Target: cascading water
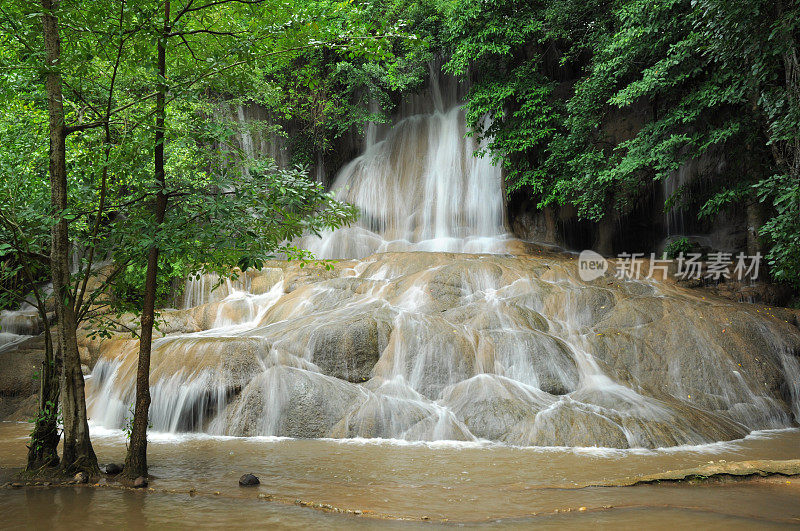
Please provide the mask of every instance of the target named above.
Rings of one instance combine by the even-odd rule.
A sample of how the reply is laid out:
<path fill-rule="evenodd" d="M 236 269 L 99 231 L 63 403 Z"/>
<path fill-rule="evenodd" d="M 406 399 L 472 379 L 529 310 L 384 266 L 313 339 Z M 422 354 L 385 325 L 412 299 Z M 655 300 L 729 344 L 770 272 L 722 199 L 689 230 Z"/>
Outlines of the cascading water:
<path fill-rule="evenodd" d="M 649 447 L 697 444 L 740 438 L 751 431 L 796 426 L 800 412 L 800 331 L 777 311 L 704 298 L 670 284 L 652 281 L 620 281 L 609 275 L 587 283 L 579 278 L 575 258 L 565 254 L 465 254 L 513 251 L 515 243 L 505 235 L 500 170 L 485 159 L 472 157 L 476 145 L 465 137 L 463 114 L 457 107 L 446 111 L 441 93 L 427 113 L 403 115 L 381 140 L 374 130 L 363 154 L 340 171 L 334 186 L 340 198 L 360 206 L 363 216 L 357 225 L 305 243 L 321 257 L 348 258 L 331 269 L 277 261 L 212 290 L 218 279 L 206 276 L 188 281 L 183 309 L 164 311 L 166 336 L 154 341 L 151 378 L 152 392 L 151 421 L 156 431 L 196 431 L 233 436 L 358 437 L 415 440 L 493 440 L 515 445 Z M 92 422 L 116 429 L 122 426 L 135 393 L 136 343 L 116 341 L 101 349 L 90 383 L 89 411 Z"/>
<path fill-rule="evenodd" d="M 324 258 L 362 258 L 375 252 L 411 250 L 465 252 L 503 252 L 507 238 L 503 220 L 503 200 L 500 168 L 493 164 L 489 157 L 477 157 L 473 155 L 478 146 L 466 134 L 463 111 L 457 106 L 447 111 L 411 116 L 402 120 L 391 129 L 384 140 L 371 144 L 375 131 L 368 131 L 368 147 L 364 154 L 352 161 L 341 170 L 333 185 L 338 199 L 358 206 L 361 211 L 360 220 L 353 226 L 324 234 L 321 239 L 309 238 L 303 244 L 318 256 Z"/>
<path fill-rule="evenodd" d="M 22 304 L 19 310 L 8 310 L 0 311 L 0 351 L 10 348 L 24 341 L 41 332 L 41 323 L 38 311 L 35 307 L 26 302 Z"/>
<path fill-rule="evenodd" d="M 333 271 L 278 262 L 247 277 L 247 292 L 224 287 L 207 295 L 205 305 L 164 313 L 165 318 L 192 332 L 167 335 L 154 343 L 151 375 L 153 402 L 150 420 L 157 431 L 201 431 L 223 435 L 273 435 L 303 437 L 377 437 L 416 440 L 496 440 L 518 445 L 653 447 L 703 443 L 739 438 L 754 430 L 794 426 L 798 415 L 800 331 L 776 315 L 762 315 L 749 305 L 703 300 L 678 288 L 654 283 L 600 279 L 587 284 L 579 280 L 575 261 L 566 256 L 508 256 L 413 252 L 376 254 L 364 260 L 338 263 Z M 121 427 L 135 391 L 135 341 L 124 347 L 105 350 L 94 370 L 90 403 L 91 420 L 109 427 Z"/>

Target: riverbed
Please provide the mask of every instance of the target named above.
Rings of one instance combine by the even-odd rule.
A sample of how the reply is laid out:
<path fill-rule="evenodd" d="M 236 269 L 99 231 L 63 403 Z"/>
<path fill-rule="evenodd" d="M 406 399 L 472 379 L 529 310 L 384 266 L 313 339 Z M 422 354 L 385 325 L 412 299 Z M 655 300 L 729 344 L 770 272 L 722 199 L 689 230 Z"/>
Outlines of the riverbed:
<path fill-rule="evenodd" d="M 800 450 L 800 429 L 758 432 L 742 440 L 701 446 L 648 450 L 514 447 L 491 443 L 413 443 L 384 440 L 307 440 L 271 437 L 257 438 L 214 437 L 206 435 L 150 434 L 149 456 L 152 492 L 123 490 L 110 486 L 11 489 L 0 490 L 0 510 L 5 528 L 72 528 L 89 526 L 140 527 L 345 527 L 350 528 L 446 525 L 527 527 L 533 524 L 557 527 L 631 527 L 720 526 L 745 528 L 800 524 L 800 482 L 789 477 L 765 481 L 712 482 L 695 484 L 667 483 L 620 487 L 589 486 L 611 484 L 627 478 L 724 461 L 797 458 Z M 0 468 L 24 466 L 28 423 L 0 423 Z M 100 463 L 123 462 L 126 439 L 121 431 L 94 428 L 92 436 Z M 238 476 L 248 472 L 258 476 L 262 484 L 254 489 L 237 487 Z M 361 513 L 342 514 L 299 505 L 310 504 Z"/>

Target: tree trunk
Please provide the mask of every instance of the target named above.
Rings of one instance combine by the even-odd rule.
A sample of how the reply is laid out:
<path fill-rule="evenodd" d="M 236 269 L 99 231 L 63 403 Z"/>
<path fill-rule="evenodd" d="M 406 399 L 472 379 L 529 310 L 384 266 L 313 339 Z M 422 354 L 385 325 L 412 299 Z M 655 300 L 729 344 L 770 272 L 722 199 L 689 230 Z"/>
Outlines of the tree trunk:
<path fill-rule="evenodd" d="M 58 426 L 58 411 L 60 387 L 59 382 L 59 377 L 61 369 L 60 356 L 54 356 L 53 343 L 48 321 L 45 314 L 44 326 L 45 342 L 45 359 L 42 364 L 39 397 L 39 410 L 31 437 L 31 443 L 28 449 L 27 470 L 32 471 L 45 467 L 55 467 L 60 463 L 57 451 L 60 438 Z"/>
<path fill-rule="evenodd" d="M 747 202 L 746 207 L 747 237 L 746 242 L 747 254 L 753 256 L 759 253 L 764 254 L 766 251 L 765 246 L 760 236 L 760 230 L 769 214 L 767 204 L 761 202 L 756 199 L 753 199 Z"/>
<path fill-rule="evenodd" d="M 47 65 L 46 82 L 49 117 L 50 149 L 49 171 L 51 190 L 51 208 L 58 221 L 52 226 L 51 269 L 58 330 L 58 350 L 63 358 L 62 405 L 64 424 L 64 445 L 62 466 L 68 473 L 83 469 L 91 474 L 99 472 L 97 460 L 90 441 L 86 411 L 84 382 L 81 370 L 76 334 L 77 324 L 70 287 L 68 224 L 61 214 L 67 207 L 67 188 L 65 150 L 66 129 L 65 125 L 60 67 L 60 39 L 56 11 L 59 1 L 42 0 L 43 13 L 42 20 Z"/>
<path fill-rule="evenodd" d="M 555 207 L 543 207 L 542 214 L 544 220 L 545 238 L 545 242 L 558 245 L 562 244 L 561 239 L 558 233 L 558 213 Z"/>
<path fill-rule="evenodd" d="M 147 265 L 144 297 L 141 320 L 141 328 L 136 387 L 136 398 L 133 423 L 130 441 L 124 467 L 124 475 L 131 479 L 147 475 L 147 432 L 150 402 L 149 373 L 157 282 L 159 249 L 157 243 L 149 249 Z M 165 181 L 164 160 L 164 141 L 165 107 L 167 87 L 165 79 L 166 73 L 166 44 L 169 32 L 170 0 L 166 0 L 163 31 L 158 42 L 157 70 L 159 77 L 158 93 L 156 99 L 156 124 L 154 154 L 154 174 L 160 188 L 155 200 L 155 230 L 158 231 L 164 219 L 167 206 L 167 198 L 164 192 Z"/>
<path fill-rule="evenodd" d="M 595 224 L 595 234 L 592 249 L 604 256 L 612 256 L 614 250 L 613 245 L 613 241 L 616 231 L 616 216 L 613 211 L 607 210 L 606 214 Z"/>

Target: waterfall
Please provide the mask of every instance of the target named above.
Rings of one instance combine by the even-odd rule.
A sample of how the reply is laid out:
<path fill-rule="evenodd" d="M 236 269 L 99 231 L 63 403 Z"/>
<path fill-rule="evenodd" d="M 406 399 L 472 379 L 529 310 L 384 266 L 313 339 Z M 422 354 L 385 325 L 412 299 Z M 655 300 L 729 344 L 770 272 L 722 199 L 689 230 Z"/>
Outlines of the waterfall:
<path fill-rule="evenodd" d="M 800 410 L 800 362 L 800 331 L 774 311 L 761 313 L 755 306 L 703 300 L 677 287 L 651 282 L 581 282 L 574 260 L 567 255 L 533 256 L 455 254 L 428 252 L 387 253 L 336 263 L 334 269 L 276 261 L 212 292 L 216 278 L 193 279 L 197 288 L 186 302 L 197 306 L 161 313 L 169 334 L 154 341 L 151 365 L 152 405 L 150 421 L 158 432 L 196 431 L 219 435 L 405 439 L 410 441 L 487 440 L 522 446 L 597 446 L 625 448 L 704 444 L 743 437 L 754 430 L 796 427 Z M 89 382 L 89 411 L 92 422 L 111 428 L 122 427 L 136 390 L 136 341 L 120 341 L 103 350 Z"/>
<path fill-rule="evenodd" d="M 255 150 L 251 132 L 247 128 L 247 124 L 243 105 L 239 104 L 237 107 L 237 116 L 238 122 L 243 128 L 240 134 L 242 151 L 247 159 L 253 159 L 255 155 Z"/>
<path fill-rule="evenodd" d="M 777 310 L 702 298 L 674 284 L 603 277 L 587 283 L 579 277 L 575 256 L 553 253 L 509 254 L 516 247 L 505 231 L 501 171 L 487 159 L 472 156 L 478 146 L 466 133 L 463 111 L 454 102 L 463 88 L 432 75 L 427 95 L 408 97 L 388 130 L 368 125 L 364 152 L 340 170 L 332 186 L 338 198 L 358 206 L 362 214 L 357 224 L 304 242 L 318 257 L 342 259 L 332 266 L 274 261 L 231 282 L 208 274 L 188 279 L 182 309 L 162 311 L 166 335 L 153 342 L 151 424 L 159 432 L 203 432 L 217 435 L 403 439 L 408 441 L 485 440 L 521 446 L 594 446 L 629 448 L 693 445 L 740 438 L 755 430 L 796 427 L 800 413 L 800 331 Z M 136 343 L 119 339 L 102 349 L 88 386 L 91 422 L 110 428 L 122 428 L 136 389 Z"/>
<path fill-rule="evenodd" d="M 307 239 L 303 244 L 320 258 L 361 258 L 376 252 L 406 250 L 465 252 L 503 252 L 508 238 L 504 227 L 501 170 L 487 157 L 474 157 L 477 146 L 473 139 L 467 137 L 463 110 L 456 106 L 448 110 L 409 116 L 398 122 L 388 133 L 385 139 L 373 143 L 375 131 L 368 130 L 368 147 L 363 154 L 345 166 L 337 175 L 333 187 L 338 199 L 358 206 L 361 211 L 360 220 L 352 227 L 326 233 L 319 239 Z"/>
<path fill-rule="evenodd" d="M 5 350 L 34 336 L 42 331 L 42 323 L 37 309 L 25 301 L 18 310 L 6 310 L 0 311 L 0 351 Z"/>

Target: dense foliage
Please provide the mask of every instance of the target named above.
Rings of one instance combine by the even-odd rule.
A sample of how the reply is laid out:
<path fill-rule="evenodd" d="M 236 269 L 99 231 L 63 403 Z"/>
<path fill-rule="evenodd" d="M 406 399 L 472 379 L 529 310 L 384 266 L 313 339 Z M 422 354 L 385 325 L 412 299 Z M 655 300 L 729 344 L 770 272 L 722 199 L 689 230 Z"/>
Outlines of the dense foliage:
<path fill-rule="evenodd" d="M 459 0 L 446 11 L 444 37 L 451 53 L 448 70 L 475 79 L 468 101 L 468 117 L 476 133 L 489 139 L 488 150 L 506 166 L 510 190 L 521 189 L 534 196 L 540 207 L 571 204 L 581 216 L 595 221 L 628 213 L 653 183 L 666 178 L 688 161 L 699 161 L 706 155 L 725 158 L 727 170 L 710 173 L 701 187 L 679 189 L 667 202 L 667 208 L 683 208 L 700 217 L 713 215 L 732 204 L 764 204 L 767 214 L 760 227 L 761 238 L 768 244 L 772 277 L 800 285 L 800 97 L 800 6 L 790 1 L 731 2 L 723 0 L 630 0 L 610 2 L 555 0 L 546 2 Z M 623 131 L 613 128 L 626 116 L 637 125 Z M 485 127 L 485 116 L 491 117 L 491 126 Z"/>
<path fill-rule="evenodd" d="M 402 93 L 421 87 L 435 54 L 446 57 L 445 70 L 471 80 L 466 112 L 474 134 L 484 139 L 482 155 L 493 157 L 505 167 L 509 191 L 529 195 L 539 207 L 570 206 L 585 220 L 619 219 L 632 211 L 651 186 L 706 156 L 725 159 L 724 169 L 704 174 L 702 183 L 677 189 L 665 206 L 709 218 L 732 205 L 763 205 L 760 232 L 776 279 L 800 283 L 800 221 L 798 45 L 798 6 L 789 1 L 736 3 L 722 0 L 622 0 L 614 2 L 555 0 L 544 2 L 461 0 L 375 0 L 368 2 L 224 2 L 200 14 L 189 12 L 177 19 L 167 46 L 168 116 L 165 142 L 171 193 L 188 200 L 175 202 L 174 219 L 191 218 L 190 207 L 212 211 L 231 197 L 220 193 L 254 155 L 240 140 L 243 134 L 288 152 L 283 164 L 309 166 L 336 155 L 342 138 L 361 131 L 368 121 L 385 121 Z M 85 253 L 93 245 L 104 258 L 128 236 L 118 230 L 124 227 L 142 231 L 132 216 L 146 216 L 145 199 L 152 196 L 153 88 L 158 81 L 151 59 L 160 22 L 160 2 L 79 3 L 58 8 L 71 22 L 64 28 L 62 65 L 69 123 L 79 128 L 67 138 L 74 245 Z M 0 46 L 2 98 L 0 171 L 6 176 L 2 184 L 4 230 L 29 235 L 30 257 L 47 255 L 47 120 L 42 75 L 42 45 L 36 6 L 18 2 L 3 7 Z M 146 249 L 156 236 L 128 244 L 118 294 L 130 301 L 143 273 L 130 251 Z M 197 265 L 183 253 L 162 255 L 162 303 L 174 295 L 167 286 Z M 5 278 L 20 283 L 22 263 L 9 242 L 0 247 Z M 236 113 L 252 105 L 261 106 L 263 119 L 240 120 Z M 108 203 L 95 230 L 104 170 Z M 225 225 L 221 217 L 200 216 L 192 226 Z M 100 124 L 110 112 L 108 140 Z M 198 190 L 214 191 L 200 200 Z"/>
<path fill-rule="evenodd" d="M 61 214 L 69 218 L 75 259 L 75 293 L 91 263 L 111 258 L 121 267 L 113 280 L 116 303 L 129 310 L 141 299 L 145 251 L 154 243 L 162 247 L 159 290 L 162 305 L 172 301 L 174 281 L 201 267 L 216 270 L 254 264 L 278 252 L 299 253 L 283 243 L 300 234 L 353 221 L 355 211 L 336 202 L 305 171 L 316 153 L 330 148 L 330 140 L 369 121 L 386 119 L 368 110 L 367 100 L 376 99 L 391 107 L 386 93 L 420 81 L 422 60 L 411 64 L 419 48 L 396 21 L 390 21 L 368 6 L 322 0 L 317 2 L 252 2 L 174 3 L 170 36 L 166 43 L 167 101 L 164 134 L 167 194 L 172 199 L 162 230 L 153 230 L 152 199 L 160 187 L 152 170 L 155 91 L 160 80 L 155 68 L 157 35 L 163 21 L 163 2 L 63 3 L 55 10 L 63 20 L 60 72 L 64 83 L 66 121 L 71 130 L 66 143 L 70 208 Z M 55 219 L 49 207 L 47 119 L 40 9 L 36 3 L 15 2 L 0 9 L 0 68 L 2 108 L 0 123 L 2 184 L 0 190 L 2 287 L 1 307 L 16 304 L 31 283 L 22 277 L 25 245 L 36 250 L 37 279 L 45 282 L 50 228 Z M 280 171 L 266 160 L 256 161 L 241 140 L 242 136 L 278 139 L 292 126 L 289 168 Z M 266 119 L 242 121 L 235 113 L 236 106 L 256 104 L 266 109 Z M 410 58 L 404 64 L 393 51 Z M 24 239 L 13 244 L 12 235 Z"/>

